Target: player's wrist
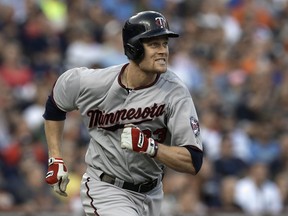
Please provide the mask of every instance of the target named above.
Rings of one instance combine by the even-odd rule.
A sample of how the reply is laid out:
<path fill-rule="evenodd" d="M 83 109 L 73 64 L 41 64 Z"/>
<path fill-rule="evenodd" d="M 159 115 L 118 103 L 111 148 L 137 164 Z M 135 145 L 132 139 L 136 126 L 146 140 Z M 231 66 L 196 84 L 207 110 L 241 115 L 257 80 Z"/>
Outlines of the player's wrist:
<path fill-rule="evenodd" d="M 55 163 L 62 163 L 63 165 L 64 162 L 62 158 L 60 157 L 49 157 L 48 162 L 48 164 L 49 166 Z"/>
<path fill-rule="evenodd" d="M 149 157 L 155 158 L 158 152 L 158 147 L 159 149 L 158 142 L 157 142 L 152 138 L 147 139 L 149 140 L 149 148 L 146 150 L 150 151 L 147 153 L 151 156 Z"/>

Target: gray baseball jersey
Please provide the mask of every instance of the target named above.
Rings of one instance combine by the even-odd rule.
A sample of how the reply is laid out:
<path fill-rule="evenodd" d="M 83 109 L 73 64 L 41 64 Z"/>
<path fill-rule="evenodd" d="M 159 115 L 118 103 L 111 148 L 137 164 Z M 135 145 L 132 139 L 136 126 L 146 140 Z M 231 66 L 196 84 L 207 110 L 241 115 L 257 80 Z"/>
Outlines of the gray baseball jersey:
<path fill-rule="evenodd" d="M 99 171 L 103 171 L 108 174 L 119 178 L 125 181 L 137 184 L 157 178 L 161 175 L 163 165 L 149 156 L 128 150 L 120 148 L 120 141 L 121 133 L 125 124 L 133 123 L 137 126 L 147 135 L 159 142 L 169 146 L 174 145 L 178 146 L 193 145 L 202 151 L 202 145 L 197 115 L 195 109 L 191 95 L 183 83 L 173 72 L 169 70 L 165 73 L 158 76 L 154 83 L 146 87 L 132 90 L 127 90 L 121 82 L 120 78 L 127 64 L 123 64 L 102 69 L 90 69 L 82 67 L 69 70 L 62 74 L 55 84 L 53 91 L 53 97 L 55 102 L 60 109 L 67 112 L 74 110 L 79 110 L 83 118 L 84 123 L 87 127 L 90 134 L 91 138 L 85 159 L 90 169 L 90 175 L 95 175 L 99 176 Z"/>

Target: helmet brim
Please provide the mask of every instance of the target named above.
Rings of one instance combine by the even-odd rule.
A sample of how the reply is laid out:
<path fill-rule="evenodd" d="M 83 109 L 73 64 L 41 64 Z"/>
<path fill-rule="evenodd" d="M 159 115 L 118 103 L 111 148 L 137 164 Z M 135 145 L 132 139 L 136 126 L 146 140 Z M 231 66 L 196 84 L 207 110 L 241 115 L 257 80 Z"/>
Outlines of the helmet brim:
<path fill-rule="evenodd" d="M 174 38 L 179 37 L 179 34 L 176 33 L 167 29 L 155 29 L 157 30 L 152 30 L 139 35 L 138 39 L 145 39 L 161 36 L 166 36 Z"/>

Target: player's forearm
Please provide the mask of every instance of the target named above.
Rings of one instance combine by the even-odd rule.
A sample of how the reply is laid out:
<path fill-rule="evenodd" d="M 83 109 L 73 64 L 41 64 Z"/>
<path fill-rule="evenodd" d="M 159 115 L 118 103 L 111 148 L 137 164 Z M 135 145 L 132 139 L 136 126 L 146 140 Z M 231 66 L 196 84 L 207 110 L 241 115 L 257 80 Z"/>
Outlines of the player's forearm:
<path fill-rule="evenodd" d="M 174 171 L 189 173 L 195 175 L 196 173 L 195 169 L 192 162 L 191 156 L 188 150 L 184 147 L 168 146 L 161 144 L 159 144 L 159 148 L 157 154 L 156 159 L 163 163 L 170 168 L 176 170 Z"/>
<path fill-rule="evenodd" d="M 64 121 L 55 121 L 45 120 L 44 126 L 45 126 L 46 141 L 47 141 L 49 157 L 62 157 L 60 145 L 61 145 L 62 138 L 64 125 Z"/>

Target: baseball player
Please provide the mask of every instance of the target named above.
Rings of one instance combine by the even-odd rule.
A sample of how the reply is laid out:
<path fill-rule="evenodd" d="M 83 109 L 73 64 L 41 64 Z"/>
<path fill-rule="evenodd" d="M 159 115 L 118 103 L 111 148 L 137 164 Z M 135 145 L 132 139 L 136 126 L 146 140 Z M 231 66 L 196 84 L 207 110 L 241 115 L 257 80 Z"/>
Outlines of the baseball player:
<path fill-rule="evenodd" d="M 162 182 L 164 167 L 169 167 L 177 171 L 195 175 L 200 169 L 202 165 L 203 152 L 198 119 L 191 95 L 183 83 L 167 66 L 169 53 L 168 44 L 169 38 L 178 37 L 178 35 L 170 30 L 167 21 L 163 15 L 154 11 L 143 11 L 133 16 L 126 21 L 122 31 L 124 49 L 129 61 L 125 64 L 113 66 L 102 69 L 89 69 L 84 67 L 71 69 L 63 73 L 57 80 L 47 101 L 44 115 L 45 121 L 45 130 L 49 153 L 49 163 L 46 181 L 60 195 L 67 196 L 65 190 L 69 181 L 67 168 L 61 154 L 61 140 L 66 113 L 75 110 L 79 110 L 91 137 L 85 158 L 87 165 L 87 170 L 83 177 L 81 187 L 81 199 L 86 215 L 115 216 L 159 216 L 163 197 Z"/>

